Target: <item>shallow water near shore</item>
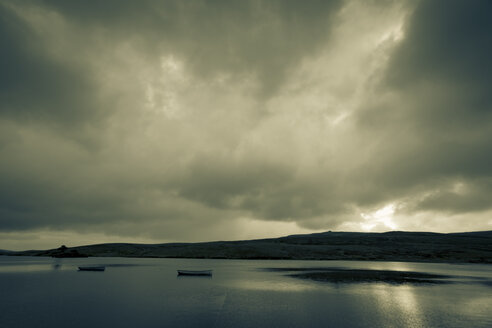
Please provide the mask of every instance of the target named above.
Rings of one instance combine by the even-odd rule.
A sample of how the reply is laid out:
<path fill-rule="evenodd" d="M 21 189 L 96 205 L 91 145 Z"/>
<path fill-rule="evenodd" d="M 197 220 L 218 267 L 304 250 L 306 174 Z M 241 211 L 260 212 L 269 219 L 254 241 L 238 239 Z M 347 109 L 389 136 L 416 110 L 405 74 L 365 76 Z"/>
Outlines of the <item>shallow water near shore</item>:
<path fill-rule="evenodd" d="M 244 327 L 492 327 L 492 265 L 345 261 L 281 261 L 132 258 L 82 258 L 62 259 L 0 256 L 0 327 Z M 321 281 L 296 277 L 293 273 L 322 271 L 330 269 L 349 275 L 355 271 L 359 273 L 374 270 L 414 272 L 443 276 L 446 283 L 391 283 L 383 280 L 347 282 L 347 280 Z M 213 277 L 177 277 L 177 269 L 203 270 L 213 269 Z M 78 266 L 106 265 L 105 272 L 78 272 Z"/>

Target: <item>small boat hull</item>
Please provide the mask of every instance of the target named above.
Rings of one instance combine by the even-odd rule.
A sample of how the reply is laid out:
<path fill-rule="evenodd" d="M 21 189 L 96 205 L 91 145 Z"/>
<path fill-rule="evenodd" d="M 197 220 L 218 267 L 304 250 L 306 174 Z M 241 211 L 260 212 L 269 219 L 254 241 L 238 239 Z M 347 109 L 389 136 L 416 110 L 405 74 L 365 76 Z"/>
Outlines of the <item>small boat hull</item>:
<path fill-rule="evenodd" d="M 105 271 L 105 267 L 103 266 L 89 266 L 87 267 L 78 267 L 79 271 L 97 271 L 102 272 L 100 271 Z"/>
<path fill-rule="evenodd" d="M 178 275 L 185 276 L 212 276 L 212 270 L 177 270 L 178 274 Z"/>

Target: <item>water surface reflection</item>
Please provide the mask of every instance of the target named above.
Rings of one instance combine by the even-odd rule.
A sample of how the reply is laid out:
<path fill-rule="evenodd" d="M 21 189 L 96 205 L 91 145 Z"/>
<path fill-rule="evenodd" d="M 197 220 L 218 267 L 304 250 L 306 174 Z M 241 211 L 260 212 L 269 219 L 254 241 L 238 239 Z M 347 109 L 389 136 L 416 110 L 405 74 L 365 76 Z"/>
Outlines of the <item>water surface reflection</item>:
<path fill-rule="evenodd" d="M 312 327 L 492 327 L 492 288 L 479 282 L 492 281 L 491 266 L 482 265 L 461 265 L 377 262 L 262 261 L 164 259 L 89 258 L 71 259 L 0 257 L 0 309 L 0 327 L 109 327 Z M 461 277 L 452 284 L 439 285 L 415 284 L 392 285 L 379 282 L 348 284 L 340 284 L 292 278 L 283 271 L 264 271 L 264 267 L 291 268 L 328 268 L 332 267 L 367 270 L 391 270 L 424 272 Z M 213 277 L 178 277 L 175 269 L 184 268 L 213 269 Z M 107 270 L 103 273 L 77 272 L 77 267 L 83 265 L 105 265 Z"/>

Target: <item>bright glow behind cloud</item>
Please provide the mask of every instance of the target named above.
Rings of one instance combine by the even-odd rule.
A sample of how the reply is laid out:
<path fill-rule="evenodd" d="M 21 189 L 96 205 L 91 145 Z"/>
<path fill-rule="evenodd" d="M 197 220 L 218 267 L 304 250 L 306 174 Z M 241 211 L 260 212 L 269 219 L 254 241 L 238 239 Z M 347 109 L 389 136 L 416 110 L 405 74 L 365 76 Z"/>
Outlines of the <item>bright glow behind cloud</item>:
<path fill-rule="evenodd" d="M 380 231 L 395 230 L 399 227 L 393 222 L 393 215 L 395 212 L 395 204 L 390 204 L 386 206 L 375 211 L 371 213 L 365 214 L 367 213 L 361 213 L 361 217 L 364 218 L 365 222 L 361 223 L 361 226 L 364 231 Z"/>

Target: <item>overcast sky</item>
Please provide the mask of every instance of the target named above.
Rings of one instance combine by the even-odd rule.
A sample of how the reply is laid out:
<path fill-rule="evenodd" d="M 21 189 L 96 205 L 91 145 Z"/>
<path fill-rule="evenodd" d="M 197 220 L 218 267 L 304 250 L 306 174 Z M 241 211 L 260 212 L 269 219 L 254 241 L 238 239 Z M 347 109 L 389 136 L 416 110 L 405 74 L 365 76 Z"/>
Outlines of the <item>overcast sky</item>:
<path fill-rule="evenodd" d="M 0 249 L 46 248 L 116 241 L 141 242 L 199 241 L 245 239 L 330 230 L 349 231 L 379 231 L 398 230 L 446 232 L 492 230 L 492 0 L 397 1 L 383 0 L 260 1 L 13 1 L 0 0 Z"/>

